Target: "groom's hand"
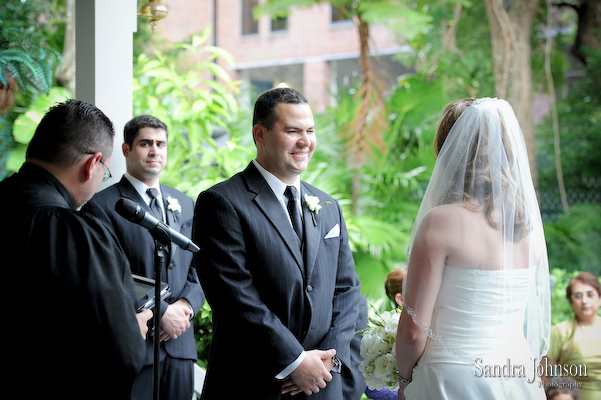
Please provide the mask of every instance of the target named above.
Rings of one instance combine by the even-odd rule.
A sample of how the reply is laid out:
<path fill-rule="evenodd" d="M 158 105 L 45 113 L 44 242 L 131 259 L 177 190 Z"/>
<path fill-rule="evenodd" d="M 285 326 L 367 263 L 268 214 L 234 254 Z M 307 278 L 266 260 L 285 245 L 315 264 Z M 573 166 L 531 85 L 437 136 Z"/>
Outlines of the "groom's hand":
<path fill-rule="evenodd" d="M 332 376 L 325 365 L 326 362 L 331 362 L 332 358 L 337 352 L 333 349 L 325 351 L 317 350 L 307 351 L 304 359 L 298 367 L 290 374 L 290 378 L 283 383 L 282 394 L 289 393 L 293 395 L 303 392 L 307 395 L 319 392 L 319 390 L 325 388 L 327 383 L 332 380 Z"/>

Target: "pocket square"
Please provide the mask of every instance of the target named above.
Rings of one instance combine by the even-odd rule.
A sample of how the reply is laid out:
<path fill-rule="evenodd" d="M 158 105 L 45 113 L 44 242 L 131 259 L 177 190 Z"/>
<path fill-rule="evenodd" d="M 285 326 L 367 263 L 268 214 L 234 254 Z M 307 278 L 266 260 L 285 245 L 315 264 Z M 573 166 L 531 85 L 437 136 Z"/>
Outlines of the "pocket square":
<path fill-rule="evenodd" d="M 327 239 L 337 237 L 340 235 L 340 228 L 339 224 L 337 224 L 325 235 L 324 239 Z"/>

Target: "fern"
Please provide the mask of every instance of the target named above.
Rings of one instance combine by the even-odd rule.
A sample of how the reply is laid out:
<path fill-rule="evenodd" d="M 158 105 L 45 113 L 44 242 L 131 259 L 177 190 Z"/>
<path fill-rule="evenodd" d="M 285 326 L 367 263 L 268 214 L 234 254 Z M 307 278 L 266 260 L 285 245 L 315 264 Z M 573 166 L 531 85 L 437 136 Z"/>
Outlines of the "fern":
<path fill-rule="evenodd" d="M 29 83 L 33 85 L 39 90 L 46 93 L 50 88 L 52 84 L 52 68 L 46 60 L 46 52 L 42 51 L 39 55 L 35 56 L 21 48 L 0 49 L 0 66 L 1 70 L 0 79 L 3 85 L 7 84 L 5 75 L 9 74 L 14 78 L 21 87 L 24 87 Z"/>
<path fill-rule="evenodd" d="M 60 55 L 56 50 L 31 41 L 26 38 L 16 41 L 8 41 L 3 34 L 1 26 L 0 29 L 0 50 L 0 81 L 5 87 L 7 84 L 7 76 L 9 75 L 13 77 L 20 87 L 24 88 L 32 84 L 36 89 L 42 92 L 48 92 L 52 85 L 53 75 L 53 64 L 52 56 L 61 63 L 62 60 Z"/>

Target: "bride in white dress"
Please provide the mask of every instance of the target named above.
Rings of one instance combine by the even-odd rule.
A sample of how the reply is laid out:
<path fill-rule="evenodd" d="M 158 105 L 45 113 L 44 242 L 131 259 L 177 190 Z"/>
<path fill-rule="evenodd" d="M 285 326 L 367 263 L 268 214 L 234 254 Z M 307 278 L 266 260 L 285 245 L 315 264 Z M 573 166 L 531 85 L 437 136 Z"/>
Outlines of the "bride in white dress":
<path fill-rule="evenodd" d="M 531 177 L 526 149 L 519 124 L 510 105 L 504 100 L 486 98 L 460 100 L 445 106 L 434 143 L 437 161 L 414 225 L 403 297 L 405 301 L 398 329 L 396 347 L 400 384 L 399 399 L 546 399 L 537 368 L 541 358 L 548 349 L 550 326 L 550 302 L 547 254 L 539 208 Z"/>

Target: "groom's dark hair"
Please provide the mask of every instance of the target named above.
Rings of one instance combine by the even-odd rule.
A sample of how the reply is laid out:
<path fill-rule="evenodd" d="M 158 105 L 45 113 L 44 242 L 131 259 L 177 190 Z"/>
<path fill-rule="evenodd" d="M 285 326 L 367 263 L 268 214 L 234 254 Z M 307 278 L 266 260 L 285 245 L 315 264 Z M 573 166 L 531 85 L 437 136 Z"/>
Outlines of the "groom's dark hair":
<path fill-rule="evenodd" d="M 308 103 L 307 98 L 302 94 L 296 90 L 291 88 L 273 88 L 262 93 L 258 98 L 254 105 L 253 122 L 252 121 L 253 127 L 258 124 L 264 126 L 268 131 L 271 130 L 277 118 L 276 107 L 279 103 L 299 104 Z"/>

